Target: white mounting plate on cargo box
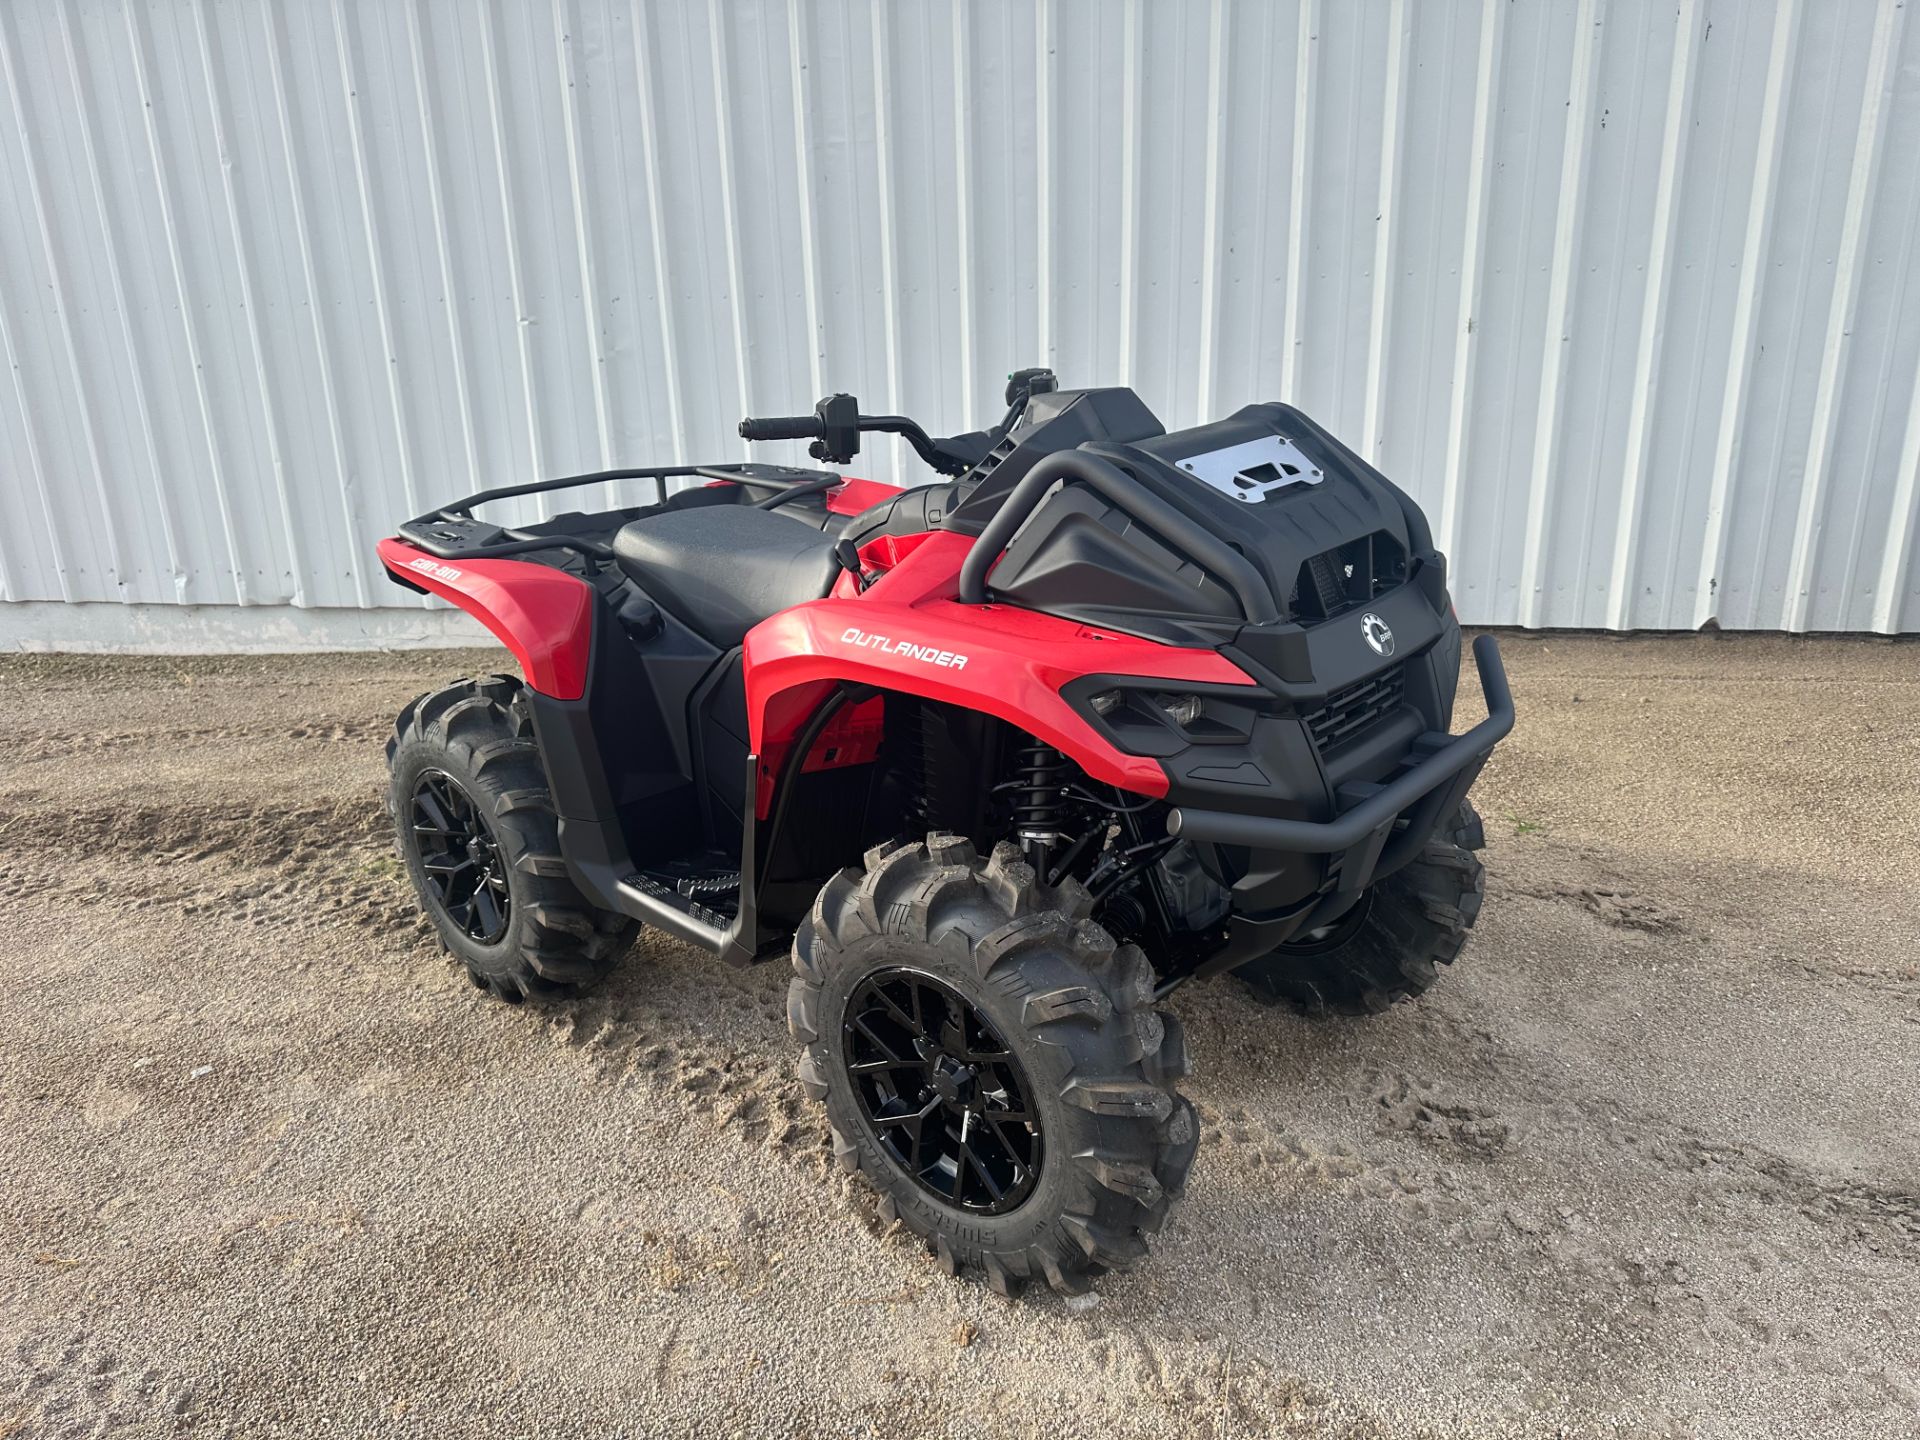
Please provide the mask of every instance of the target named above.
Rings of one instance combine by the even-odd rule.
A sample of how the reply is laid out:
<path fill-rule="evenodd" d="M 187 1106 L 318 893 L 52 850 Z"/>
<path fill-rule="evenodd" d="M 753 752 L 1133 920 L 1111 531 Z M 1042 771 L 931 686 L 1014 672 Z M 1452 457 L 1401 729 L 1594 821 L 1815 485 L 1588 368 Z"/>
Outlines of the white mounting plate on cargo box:
<path fill-rule="evenodd" d="M 1261 503 L 1270 493 L 1297 484 L 1318 485 L 1324 478 L 1323 472 L 1286 436 L 1270 435 L 1256 440 L 1176 460 L 1178 468 L 1230 498 L 1249 503 Z"/>

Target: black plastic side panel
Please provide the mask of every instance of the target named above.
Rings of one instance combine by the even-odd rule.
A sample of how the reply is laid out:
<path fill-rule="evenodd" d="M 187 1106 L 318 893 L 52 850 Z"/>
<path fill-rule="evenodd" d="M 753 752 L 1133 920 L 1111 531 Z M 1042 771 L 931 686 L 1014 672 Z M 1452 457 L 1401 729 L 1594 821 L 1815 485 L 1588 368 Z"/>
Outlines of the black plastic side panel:
<path fill-rule="evenodd" d="M 581 700 L 563 701 L 530 689 L 526 690 L 542 761 L 558 816 L 561 848 L 586 896 L 602 908 L 619 909 L 612 887 L 630 867 L 616 799 L 616 781 L 608 772 L 594 720 L 594 700 L 604 666 L 611 616 L 597 599 L 592 611 L 588 685 Z"/>
<path fill-rule="evenodd" d="M 760 919 L 767 927 L 792 929 L 808 911 L 825 880 L 842 865 L 857 864 L 863 847 L 877 834 L 889 833 L 867 823 L 877 803 L 879 768 L 872 764 L 800 774 L 794 779 L 790 809 L 779 833 L 765 837 L 768 853 L 761 857 L 756 877 Z"/>
<path fill-rule="evenodd" d="M 691 701 L 698 754 L 697 773 L 704 777 L 704 815 L 710 848 L 730 852 L 740 843 L 748 799 L 740 781 L 748 771 L 749 741 L 741 653 L 737 648 L 716 665 Z"/>
<path fill-rule="evenodd" d="M 867 509 L 847 520 L 841 534 L 858 546 L 876 538 L 888 535 L 900 537 L 922 533 L 940 527 L 948 508 L 954 503 L 955 487 L 950 484 L 938 484 L 913 488 Z"/>
<path fill-rule="evenodd" d="M 1450 731 L 1462 662 L 1462 633 L 1458 624 L 1449 618 L 1438 639 L 1417 664 L 1409 665 L 1407 678 L 1408 698 L 1422 713 L 1433 717 L 1433 730 Z"/>
<path fill-rule="evenodd" d="M 1012 489 L 1041 458 L 1050 453 L 1098 441 L 1131 442 L 1164 434 L 1164 428 L 1140 398 L 1127 388 L 1112 388 L 1052 391 L 1031 397 L 1020 423 L 976 467 L 957 482 L 962 499 L 943 520 L 945 528 L 969 535 L 978 535 Z"/>
<path fill-rule="evenodd" d="M 721 652 L 662 608 L 658 632 L 642 641 L 629 643 L 626 657 L 638 683 L 636 691 L 627 695 L 620 710 L 609 713 L 605 740 L 625 755 L 627 765 L 640 773 L 663 773 L 668 769 L 688 782 L 698 773 L 688 719 L 692 697 L 721 658 Z"/>
<path fill-rule="evenodd" d="M 695 785 L 693 748 L 687 727 L 688 697 L 720 658 L 718 652 L 667 616 L 645 640 L 634 640 L 601 600 L 596 598 L 587 687 L 581 701 L 568 702 L 532 695 L 536 734 L 562 823 L 564 848 L 569 859 L 615 866 L 617 880 L 629 870 L 704 848 L 705 814 Z M 738 845 L 738 826 L 725 838 L 728 846 Z"/>
<path fill-rule="evenodd" d="M 742 870 L 746 885 L 757 898 L 756 923 L 760 933 L 793 929 L 811 906 L 825 880 L 840 867 L 855 863 L 875 837 L 899 833 L 902 809 L 897 787 L 887 782 L 887 764 L 855 764 L 806 772 L 803 767 L 824 727 L 848 706 L 882 700 L 889 744 L 903 718 L 892 695 L 842 684 L 821 701 L 787 750 L 775 787 L 770 815 L 746 827 Z"/>
<path fill-rule="evenodd" d="M 996 592 L 1022 605 L 1137 633 L 1145 617 L 1162 616 L 1184 621 L 1211 619 L 1232 627 L 1242 619 L 1238 600 L 1206 572 L 1137 524 L 1123 511 L 1083 488 L 1067 486 L 1045 501 L 1029 522 L 1017 532 L 991 576 Z"/>
<path fill-rule="evenodd" d="M 585 895 L 602 908 L 619 910 L 612 887 L 631 867 L 586 701 L 561 701 L 529 691 L 536 735 L 557 811 L 561 849 Z"/>

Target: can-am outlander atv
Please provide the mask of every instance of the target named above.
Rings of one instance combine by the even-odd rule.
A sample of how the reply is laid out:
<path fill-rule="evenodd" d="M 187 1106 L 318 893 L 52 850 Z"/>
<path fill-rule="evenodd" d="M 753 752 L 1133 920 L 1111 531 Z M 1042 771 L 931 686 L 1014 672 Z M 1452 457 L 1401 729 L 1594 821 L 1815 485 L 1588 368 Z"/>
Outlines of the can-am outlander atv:
<path fill-rule="evenodd" d="M 1465 796 L 1514 714 L 1495 641 L 1474 644 L 1488 719 L 1450 735 L 1462 639 L 1426 520 L 1408 497 L 1296 408 L 1270 403 L 1173 434 L 1126 388 L 1059 390 L 1046 370 L 1013 376 L 1005 419 L 989 431 L 941 439 L 835 394 L 808 416 L 742 422 L 747 440 L 809 439 L 821 469 L 724 463 L 613 471 L 484 491 L 411 521 L 378 548 L 393 580 L 459 604 L 505 642 L 523 675 L 463 681 L 407 705 L 389 747 L 392 809 L 407 870 L 440 936 L 477 985 L 508 1002 L 569 994 L 600 979 L 642 923 L 742 965 L 791 953 L 790 1019 L 802 1089 L 825 1104 L 834 1154 L 952 1269 L 974 1267 L 1005 1293 L 1038 1275 L 1065 1292 L 1138 1259 L 1186 1180 L 1198 1140 L 1181 1025 L 1157 1005 L 1181 983 L 1233 971 L 1261 998 L 1343 1013 L 1369 1013 L 1424 990 L 1458 952 L 1482 902 L 1481 827 Z M 476 516 L 485 502 L 632 477 L 651 481 L 657 503 L 510 528 Z M 905 490 L 841 475 L 868 431 L 901 435 L 943 481 Z"/>

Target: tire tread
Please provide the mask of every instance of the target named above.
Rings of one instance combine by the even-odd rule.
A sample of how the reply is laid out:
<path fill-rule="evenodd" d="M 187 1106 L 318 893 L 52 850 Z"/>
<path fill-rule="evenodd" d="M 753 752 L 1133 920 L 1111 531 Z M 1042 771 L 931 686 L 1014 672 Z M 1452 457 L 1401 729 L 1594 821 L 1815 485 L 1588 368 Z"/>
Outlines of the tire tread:
<path fill-rule="evenodd" d="M 842 1165 L 859 1170 L 881 1196 L 881 1215 L 918 1233 L 948 1272 L 975 1270 L 998 1292 L 1011 1295 L 1034 1276 L 1064 1294 L 1083 1294 L 1094 1275 L 1129 1267 L 1147 1254 L 1146 1234 L 1160 1229 L 1170 1200 L 1185 1187 L 1199 1133 L 1192 1105 L 1174 1087 L 1190 1071 L 1184 1033 L 1176 1018 L 1154 1008 L 1154 971 L 1136 946 L 1119 944 L 1087 915 L 1086 891 L 1077 886 L 1048 889 L 1012 845 L 1001 844 L 983 861 L 964 839 L 938 833 L 920 841 L 886 843 L 867 852 L 863 871 L 842 871 L 825 885 L 794 937 L 788 1007 L 790 1032 L 802 1047 L 797 1076 L 808 1097 L 828 1101 L 834 1152 Z M 836 1021 L 824 1012 L 824 988 L 847 967 L 870 964 L 849 953 L 883 933 L 905 957 L 915 946 L 953 957 L 982 984 L 1021 997 L 1013 1023 L 1037 1043 L 1064 1051 L 1067 1062 L 1057 1098 L 1098 1143 L 1068 1151 L 1049 1150 L 1050 1162 L 1072 1166 L 1059 1213 L 1029 1245 L 996 1249 L 976 1229 L 951 1234 L 938 1217 L 958 1213 L 907 1201 L 925 1197 L 894 1167 L 848 1138 L 844 1106 L 853 1105 L 821 1031 Z"/>
<path fill-rule="evenodd" d="M 1485 872 L 1475 852 L 1484 846 L 1484 828 L 1474 806 L 1464 801 L 1450 823 L 1432 835 L 1416 859 L 1375 886 L 1369 897 L 1371 908 L 1359 929 L 1331 950 L 1307 954 L 1278 951 L 1243 964 L 1235 972 L 1260 1000 L 1308 1012 L 1370 1017 L 1426 992 L 1461 952 L 1484 901 Z"/>
<path fill-rule="evenodd" d="M 400 794 L 398 763 L 418 748 L 468 774 L 468 794 L 487 809 L 516 884 L 516 942 L 504 962 L 463 955 L 458 936 L 442 926 L 424 889 L 420 897 L 446 948 L 462 958 L 474 983 L 507 1003 L 565 998 L 600 981 L 639 928 L 630 918 L 594 907 L 574 886 L 559 847 L 557 817 L 533 732 L 531 710 L 520 681 L 506 675 L 461 679 L 409 702 L 400 712 L 386 754 L 395 774 L 389 800 L 403 863 L 410 861 L 400 824 L 408 798 Z"/>

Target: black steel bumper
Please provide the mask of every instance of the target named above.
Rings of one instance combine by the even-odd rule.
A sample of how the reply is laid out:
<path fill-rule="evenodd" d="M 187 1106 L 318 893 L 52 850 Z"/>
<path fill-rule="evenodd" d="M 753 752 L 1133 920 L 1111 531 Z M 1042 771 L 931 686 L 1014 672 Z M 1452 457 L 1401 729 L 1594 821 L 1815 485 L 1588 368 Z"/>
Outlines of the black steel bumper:
<path fill-rule="evenodd" d="M 1512 698 L 1496 641 L 1488 634 L 1476 638 L 1473 649 L 1489 717 L 1460 737 L 1424 736 L 1415 744 L 1427 753 L 1409 769 L 1380 786 L 1348 788 L 1369 793 L 1353 795 L 1356 803 L 1330 821 L 1320 822 L 1188 808 L 1172 809 L 1167 818 L 1168 833 L 1193 840 L 1299 853 L 1334 853 L 1348 850 L 1374 832 L 1390 826 L 1405 811 L 1442 788 L 1457 789 L 1454 804 L 1465 794 L 1495 745 L 1511 731 L 1515 718 Z"/>
<path fill-rule="evenodd" d="M 1484 634 L 1472 646 L 1489 716 L 1463 735 L 1427 734 L 1415 741 L 1413 763 L 1382 784 L 1343 786 L 1337 800 L 1347 808 L 1323 822 L 1180 807 L 1168 813 L 1168 832 L 1197 842 L 1246 847 L 1254 852 L 1252 871 L 1237 887 L 1228 945 L 1199 968 L 1202 977 L 1231 967 L 1339 917 L 1356 904 L 1366 887 L 1413 860 L 1434 832 L 1459 807 L 1497 743 L 1512 731 L 1516 713 L 1496 640 Z M 1326 888 L 1307 903 L 1282 914 L 1247 914 L 1241 907 L 1246 895 L 1283 855 L 1328 856 Z M 1273 861 L 1261 863 L 1260 852 L 1268 852 Z"/>

